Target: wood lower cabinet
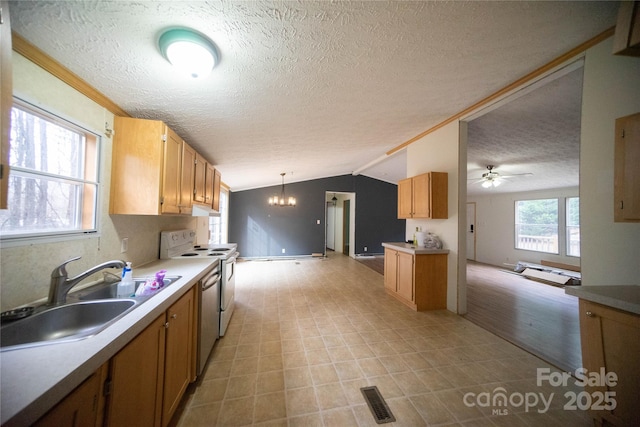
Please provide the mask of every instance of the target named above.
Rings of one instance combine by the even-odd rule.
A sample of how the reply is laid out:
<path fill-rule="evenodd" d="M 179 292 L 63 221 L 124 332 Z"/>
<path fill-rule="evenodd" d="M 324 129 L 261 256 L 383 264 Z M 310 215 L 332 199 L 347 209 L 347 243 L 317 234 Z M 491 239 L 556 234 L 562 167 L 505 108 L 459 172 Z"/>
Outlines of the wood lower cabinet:
<path fill-rule="evenodd" d="M 398 219 L 420 218 L 441 219 L 448 219 L 448 174 L 443 172 L 430 172 L 402 180 L 398 184 Z"/>
<path fill-rule="evenodd" d="M 632 115 L 616 119 L 615 126 L 614 191 L 614 222 L 640 222 L 640 170 L 638 166 L 640 162 L 640 112 Z"/>
<path fill-rule="evenodd" d="M 592 397 L 591 402 L 607 403 L 595 399 L 600 394 L 615 392 L 614 398 L 616 403 L 614 410 L 599 410 L 592 408 L 590 412 L 597 425 L 636 426 L 640 425 L 640 412 L 637 407 L 640 394 L 640 363 L 637 358 L 640 353 L 640 316 L 581 299 L 579 303 L 583 367 L 589 371 L 599 373 L 602 368 L 605 373 L 612 372 L 617 375 L 617 383 L 614 387 L 601 384 L 594 386 L 586 386 L 585 391 Z"/>
<path fill-rule="evenodd" d="M 446 309 L 447 285 L 447 262 L 448 254 L 444 253 L 426 254 L 416 254 L 385 248 L 384 268 L 384 282 L 387 293 L 393 296 L 406 305 L 416 311 Z"/>
<path fill-rule="evenodd" d="M 112 360 L 110 375 L 110 392 L 107 403 L 107 413 L 105 425 L 117 427 L 127 425 L 158 427 L 168 425 L 189 383 L 194 380 L 195 354 L 195 342 L 194 338 L 195 322 L 195 288 L 192 288 L 115 356 Z"/>
<path fill-rule="evenodd" d="M 188 385 L 194 378 L 195 355 L 194 340 L 194 293 L 192 289 L 168 309 L 166 320 L 165 365 L 164 372 L 162 426 L 166 426 L 175 412 Z"/>
<path fill-rule="evenodd" d="M 104 406 L 102 387 L 106 376 L 107 368 L 106 364 L 93 374 L 33 425 L 35 427 L 75 427 L 102 426 L 102 417 Z"/>

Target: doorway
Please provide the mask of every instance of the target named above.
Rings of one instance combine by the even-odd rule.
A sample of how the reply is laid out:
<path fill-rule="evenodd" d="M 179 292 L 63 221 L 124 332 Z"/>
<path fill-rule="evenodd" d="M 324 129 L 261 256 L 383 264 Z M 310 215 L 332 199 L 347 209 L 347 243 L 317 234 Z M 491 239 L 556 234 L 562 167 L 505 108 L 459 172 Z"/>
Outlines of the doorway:
<path fill-rule="evenodd" d="M 325 191 L 325 250 L 324 254 L 326 257 L 327 251 L 333 251 L 354 257 L 352 243 L 355 237 L 355 193 L 351 192 Z"/>

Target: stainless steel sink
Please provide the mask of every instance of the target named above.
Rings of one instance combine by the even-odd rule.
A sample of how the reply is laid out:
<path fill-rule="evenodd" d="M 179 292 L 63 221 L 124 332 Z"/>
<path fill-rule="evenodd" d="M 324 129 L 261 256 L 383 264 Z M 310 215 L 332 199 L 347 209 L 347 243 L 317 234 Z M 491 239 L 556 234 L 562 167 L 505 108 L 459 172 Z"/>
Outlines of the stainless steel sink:
<path fill-rule="evenodd" d="M 118 283 L 105 283 L 96 285 L 68 295 L 69 300 L 75 299 L 82 301 L 96 300 L 117 298 L 117 287 Z M 165 276 L 163 289 L 181 278 L 183 276 Z M 135 286 L 136 290 L 140 285 L 144 284 L 147 279 L 141 278 L 134 278 Z"/>
<path fill-rule="evenodd" d="M 77 340 L 90 337 L 101 331 L 135 307 L 138 302 L 134 299 L 111 299 L 107 300 L 88 301 L 75 303 L 49 308 L 23 319 L 15 321 L 4 326 L 0 330 L 0 345 L 2 351 L 48 344 Z"/>

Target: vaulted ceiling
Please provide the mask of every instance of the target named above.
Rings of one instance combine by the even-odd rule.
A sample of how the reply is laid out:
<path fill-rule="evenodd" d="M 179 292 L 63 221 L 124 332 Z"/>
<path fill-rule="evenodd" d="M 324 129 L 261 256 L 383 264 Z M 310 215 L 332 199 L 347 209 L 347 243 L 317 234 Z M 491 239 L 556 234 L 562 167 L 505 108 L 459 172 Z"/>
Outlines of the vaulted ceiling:
<path fill-rule="evenodd" d="M 10 1 L 12 30 L 64 65 L 115 102 L 131 116 L 164 120 L 220 170 L 224 181 L 234 190 L 280 184 L 280 172 L 287 172 L 287 182 L 353 173 L 401 144 L 614 25 L 618 2 L 524 1 L 493 2 L 475 1 L 116 1 Z M 157 40 L 165 29 L 180 26 L 192 28 L 210 37 L 220 50 L 221 62 L 205 80 L 191 80 L 176 74 L 159 53 Z M 406 175 L 402 153 L 361 173 L 393 183 Z M 522 161 L 497 156 L 480 143 L 476 169 L 481 170 L 489 160 L 515 174 L 508 166 Z M 534 146 L 523 128 L 499 142 L 516 147 L 521 139 Z M 470 127 L 486 128 L 495 118 L 480 119 Z M 527 155 L 533 160 L 540 152 Z"/>

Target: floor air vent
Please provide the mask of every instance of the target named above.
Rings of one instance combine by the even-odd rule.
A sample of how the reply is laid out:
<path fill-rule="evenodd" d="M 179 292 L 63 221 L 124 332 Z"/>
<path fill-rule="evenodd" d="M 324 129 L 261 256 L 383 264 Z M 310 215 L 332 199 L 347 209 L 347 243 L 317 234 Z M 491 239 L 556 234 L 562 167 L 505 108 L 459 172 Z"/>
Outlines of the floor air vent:
<path fill-rule="evenodd" d="M 377 424 L 381 424 L 395 422 L 396 420 L 384 399 L 375 385 L 369 387 L 364 387 L 360 389 L 374 417 Z"/>

